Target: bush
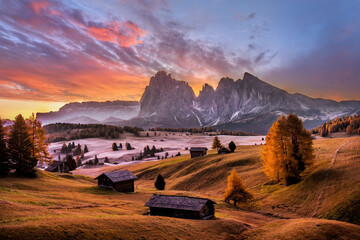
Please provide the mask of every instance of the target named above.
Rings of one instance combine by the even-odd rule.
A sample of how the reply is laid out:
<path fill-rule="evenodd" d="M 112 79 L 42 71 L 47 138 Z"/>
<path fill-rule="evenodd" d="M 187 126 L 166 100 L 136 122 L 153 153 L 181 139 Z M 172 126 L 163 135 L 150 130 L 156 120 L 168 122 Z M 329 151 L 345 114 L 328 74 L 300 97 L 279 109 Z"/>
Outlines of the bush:
<path fill-rule="evenodd" d="M 232 140 L 229 144 L 229 148 L 231 152 L 234 152 L 236 148 L 236 146 L 234 142 Z"/>
<path fill-rule="evenodd" d="M 118 147 L 116 143 L 114 142 L 112 145 L 112 150 L 114 151 L 118 151 Z"/>
<path fill-rule="evenodd" d="M 166 185 L 165 181 L 162 175 L 160 173 L 157 177 L 157 178 L 154 185 L 155 185 L 156 189 L 160 190 L 164 190 L 165 189 L 165 185 Z"/>

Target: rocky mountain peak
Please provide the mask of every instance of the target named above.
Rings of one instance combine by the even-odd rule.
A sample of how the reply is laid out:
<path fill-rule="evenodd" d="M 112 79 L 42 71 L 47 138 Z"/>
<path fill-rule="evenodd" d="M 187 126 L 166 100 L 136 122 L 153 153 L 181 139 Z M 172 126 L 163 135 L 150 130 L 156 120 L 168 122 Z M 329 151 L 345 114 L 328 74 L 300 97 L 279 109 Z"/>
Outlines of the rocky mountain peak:
<path fill-rule="evenodd" d="M 139 117 L 148 117 L 150 118 L 154 116 L 154 120 L 159 121 L 164 118 L 168 118 L 169 116 L 176 121 L 184 120 L 183 117 L 188 115 L 183 112 L 188 112 L 188 110 L 195 100 L 196 98 L 193 89 L 189 86 L 187 82 L 177 80 L 171 77 L 171 75 L 163 71 L 156 73 L 156 76 L 151 77 L 149 85 L 145 89 L 140 101 L 141 107 Z"/>
<path fill-rule="evenodd" d="M 202 90 L 201 90 L 199 95 L 202 93 L 210 93 L 215 91 L 213 87 L 210 85 L 206 83 L 205 83 L 202 88 Z"/>
<path fill-rule="evenodd" d="M 227 77 L 222 77 L 224 78 L 221 78 L 218 84 L 218 87 L 217 88 L 225 87 L 233 85 L 235 81 L 231 78 Z"/>

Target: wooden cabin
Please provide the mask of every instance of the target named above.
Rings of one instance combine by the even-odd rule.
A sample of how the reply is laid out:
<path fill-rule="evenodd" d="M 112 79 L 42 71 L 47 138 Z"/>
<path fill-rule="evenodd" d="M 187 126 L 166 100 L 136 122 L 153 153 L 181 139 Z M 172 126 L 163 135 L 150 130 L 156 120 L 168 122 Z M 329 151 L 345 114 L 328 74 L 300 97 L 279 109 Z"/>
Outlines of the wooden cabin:
<path fill-rule="evenodd" d="M 119 192 L 134 192 L 134 180 L 138 178 L 134 175 L 134 174 L 127 170 L 124 170 L 120 171 L 105 172 L 94 179 L 98 179 L 98 186 L 113 189 Z"/>
<path fill-rule="evenodd" d="M 208 219 L 214 217 L 215 211 L 214 204 L 217 204 L 209 199 L 180 196 L 159 195 L 155 194 L 146 202 L 145 206 L 149 207 L 150 211 L 149 210 L 150 215 L 165 216 L 181 218 L 198 219 Z"/>
<path fill-rule="evenodd" d="M 207 150 L 209 150 L 205 147 L 191 147 L 190 150 L 191 158 L 202 156 L 205 156 L 207 154 Z"/>
<path fill-rule="evenodd" d="M 69 171 L 69 167 L 65 162 L 61 161 L 53 161 L 53 163 L 45 169 L 46 171 L 53 172 L 67 173 Z"/>

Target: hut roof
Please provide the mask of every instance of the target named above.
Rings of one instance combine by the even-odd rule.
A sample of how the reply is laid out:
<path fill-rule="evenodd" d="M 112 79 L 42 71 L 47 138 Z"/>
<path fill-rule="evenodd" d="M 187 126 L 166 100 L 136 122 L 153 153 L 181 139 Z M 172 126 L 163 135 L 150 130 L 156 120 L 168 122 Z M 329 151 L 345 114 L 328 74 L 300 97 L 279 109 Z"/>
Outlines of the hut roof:
<path fill-rule="evenodd" d="M 44 170 L 51 172 L 54 171 L 57 167 L 64 163 L 65 162 L 59 161 L 53 161 L 53 163 Z"/>
<path fill-rule="evenodd" d="M 107 176 L 111 181 L 115 183 L 118 182 L 126 181 L 136 179 L 138 178 L 132 173 L 128 170 L 121 170 L 123 171 L 118 171 L 106 172 L 102 174 L 95 178 L 96 179 L 103 175 Z"/>
<path fill-rule="evenodd" d="M 222 153 L 230 153 L 232 152 L 228 149 L 224 147 L 221 147 L 218 152 L 219 154 Z"/>
<path fill-rule="evenodd" d="M 190 151 L 204 151 L 209 150 L 205 147 L 192 147 L 191 146 Z"/>
<path fill-rule="evenodd" d="M 206 203 L 210 202 L 214 204 L 216 204 L 216 203 L 209 199 L 180 196 L 158 195 L 154 194 L 146 203 L 145 206 L 149 207 L 166 208 L 173 209 L 177 209 L 193 211 L 200 211 Z"/>

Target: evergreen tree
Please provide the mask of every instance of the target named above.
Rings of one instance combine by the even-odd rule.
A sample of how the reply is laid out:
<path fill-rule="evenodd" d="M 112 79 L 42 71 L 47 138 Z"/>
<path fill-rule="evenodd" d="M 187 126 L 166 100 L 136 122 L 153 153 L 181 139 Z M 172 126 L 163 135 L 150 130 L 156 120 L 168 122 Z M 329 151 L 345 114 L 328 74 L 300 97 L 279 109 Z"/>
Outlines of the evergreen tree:
<path fill-rule="evenodd" d="M 243 183 L 235 170 L 233 170 L 228 178 L 228 182 L 226 191 L 224 195 L 225 202 L 230 203 L 228 202 L 233 201 L 235 207 L 238 202 L 246 202 L 251 199 L 253 198 L 253 196 L 246 188 L 245 184 Z"/>
<path fill-rule="evenodd" d="M 75 144 L 76 143 L 72 142 L 71 147 L 73 150 L 75 148 Z"/>
<path fill-rule="evenodd" d="M 112 150 L 114 151 L 118 151 L 118 147 L 116 143 L 114 142 L 112 145 Z"/>
<path fill-rule="evenodd" d="M 0 176 L 5 176 L 9 173 L 10 169 L 9 159 L 5 136 L 5 129 L 3 126 L 2 120 L 0 118 Z"/>
<path fill-rule="evenodd" d="M 77 167 L 79 167 L 83 164 L 82 163 L 80 159 L 80 156 L 76 156 L 76 159 Z"/>
<path fill-rule="evenodd" d="M 160 173 L 157 177 L 154 186 L 155 184 L 156 189 L 160 190 L 164 190 L 165 189 L 165 185 L 166 185 L 165 181 L 162 175 Z"/>
<path fill-rule="evenodd" d="M 229 144 L 229 148 L 231 152 L 234 152 L 236 148 L 236 146 L 234 142 L 232 140 Z"/>
<path fill-rule="evenodd" d="M 298 182 L 301 178 L 300 175 L 307 167 L 313 163 L 314 158 L 311 134 L 304 128 L 301 120 L 296 115 L 290 114 L 288 117 L 282 116 L 273 124 L 265 140 L 266 144 L 262 147 L 261 156 L 265 174 L 271 179 L 269 180 L 284 181 L 288 185 Z"/>
<path fill-rule="evenodd" d="M 221 142 L 220 141 L 216 135 L 213 140 L 212 149 L 216 149 L 219 150 L 222 146 Z"/>
<path fill-rule="evenodd" d="M 74 154 L 76 156 L 77 156 L 81 155 L 82 149 L 81 150 L 81 145 L 79 144 L 74 151 L 73 155 Z"/>
<path fill-rule="evenodd" d="M 67 152 L 70 153 L 72 150 L 72 144 L 70 143 L 69 142 L 67 148 L 68 148 Z"/>
<path fill-rule="evenodd" d="M 66 144 L 64 142 L 61 149 L 61 153 L 68 153 L 68 148 Z"/>
<path fill-rule="evenodd" d="M 26 176 L 33 177 L 35 176 L 35 172 L 34 168 L 37 163 L 37 159 L 33 155 L 33 146 L 31 138 L 28 132 L 28 129 L 25 120 L 20 113 L 16 118 L 11 130 L 8 145 L 9 149 L 9 153 L 11 161 L 15 164 L 16 172 L 17 175 L 21 175 Z"/>
<path fill-rule="evenodd" d="M 90 152 L 89 151 L 87 145 L 85 145 L 84 148 L 84 153 Z"/>
<path fill-rule="evenodd" d="M 105 158 L 104 162 L 107 163 L 109 163 L 109 161 L 108 157 L 105 157 Z"/>
<path fill-rule="evenodd" d="M 97 155 L 95 155 L 94 164 L 94 165 L 98 165 L 99 161 L 97 157 Z"/>
<path fill-rule="evenodd" d="M 121 144 L 120 142 L 119 147 L 121 150 L 123 146 L 122 147 L 122 143 Z"/>
<path fill-rule="evenodd" d="M 76 168 L 76 162 L 71 154 L 67 154 L 69 155 L 66 155 L 66 162 L 65 162 L 68 167 L 69 167 L 69 171 L 75 170 Z"/>
<path fill-rule="evenodd" d="M 131 145 L 129 144 L 131 143 L 126 143 L 126 149 L 128 150 L 132 150 L 133 149 Z"/>

